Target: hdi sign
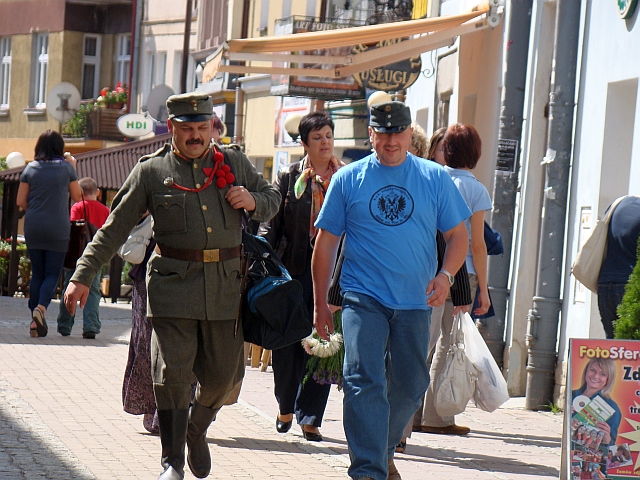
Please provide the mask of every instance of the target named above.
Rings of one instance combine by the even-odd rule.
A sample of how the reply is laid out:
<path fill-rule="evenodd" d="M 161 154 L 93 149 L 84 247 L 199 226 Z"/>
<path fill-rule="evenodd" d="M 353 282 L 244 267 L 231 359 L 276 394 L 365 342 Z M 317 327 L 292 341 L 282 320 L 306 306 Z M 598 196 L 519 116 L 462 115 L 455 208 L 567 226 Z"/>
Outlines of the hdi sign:
<path fill-rule="evenodd" d="M 142 114 L 128 114 L 120 117 L 117 121 L 117 127 L 122 134 L 131 137 L 139 137 L 147 134 L 153 131 L 153 119 Z"/>

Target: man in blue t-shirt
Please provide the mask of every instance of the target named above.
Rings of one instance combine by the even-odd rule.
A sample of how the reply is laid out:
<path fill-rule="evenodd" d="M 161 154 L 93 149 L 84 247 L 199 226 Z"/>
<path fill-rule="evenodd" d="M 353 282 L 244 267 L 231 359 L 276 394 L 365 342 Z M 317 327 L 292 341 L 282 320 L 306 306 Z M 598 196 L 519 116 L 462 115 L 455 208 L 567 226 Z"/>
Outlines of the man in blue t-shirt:
<path fill-rule="evenodd" d="M 388 480 L 401 478 L 392 460 L 395 448 L 401 438 L 404 427 L 421 404 L 421 399 L 429 383 L 429 371 L 427 362 L 431 308 L 445 303 L 455 273 L 465 261 L 469 238 L 463 222 L 471 213 L 448 174 L 437 164 L 419 158 L 407 152 L 412 134 L 410 109 L 401 102 L 390 102 L 372 106 L 369 133 L 375 153 L 338 171 L 334 176 L 315 225 L 320 229 L 315 245 L 312 263 L 315 303 L 315 326 L 320 336 L 326 339 L 333 330 L 332 316 L 327 303 L 327 292 L 341 235 L 345 232 L 343 268 L 340 283 L 344 295 L 342 316 L 345 351 L 344 380 L 344 426 L 351 457 L 350 476 L 355 479 Z M 437 272 L 436 230 L 444 231 L 447 247 L 441 271 Z"/>

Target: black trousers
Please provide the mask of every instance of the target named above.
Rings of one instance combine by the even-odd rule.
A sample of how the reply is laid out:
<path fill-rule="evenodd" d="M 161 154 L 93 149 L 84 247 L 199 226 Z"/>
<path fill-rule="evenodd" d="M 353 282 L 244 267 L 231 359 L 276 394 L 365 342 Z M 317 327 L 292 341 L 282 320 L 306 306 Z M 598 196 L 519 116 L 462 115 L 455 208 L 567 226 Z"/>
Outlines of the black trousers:
<path fill-rule="evenodd" d="M 272 351 L 272 366 L 274 373 L 274 386 L 275 396 L 278 402 L 280 415 L 295 413 L 298 425 L 312 425 L 320 428 L 330 391 L 331 385 L 319 384 L 310 377 L 303 387 L 302 381 L 307 371 L 306 365 L 309 357 L 299 341 L 286 347 Z M 307 256 L 307 263 L 303 275 L 291 276 L 303 285 L 303 297 L 307 305 L 310 317 L 313 318 L 313 289 L 311 271 L 311 255 L 310 252 Z"/>

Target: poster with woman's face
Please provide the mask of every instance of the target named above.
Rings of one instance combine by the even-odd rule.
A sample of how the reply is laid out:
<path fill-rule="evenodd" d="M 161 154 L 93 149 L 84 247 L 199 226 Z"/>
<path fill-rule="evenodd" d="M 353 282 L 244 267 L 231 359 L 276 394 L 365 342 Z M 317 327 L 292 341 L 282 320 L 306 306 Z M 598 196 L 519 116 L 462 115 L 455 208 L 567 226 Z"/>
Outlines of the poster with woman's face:
<path fill-rule="evenodd" d="M 567 383 L 567 402 L 565 412 L 566 432 L 565 443 L 570 454 L 570 460 L 567 464 L 568 472 L 567 479 L 617 479 L 640 478 L 640 341 L 620 340 L 571 339 Z"/>

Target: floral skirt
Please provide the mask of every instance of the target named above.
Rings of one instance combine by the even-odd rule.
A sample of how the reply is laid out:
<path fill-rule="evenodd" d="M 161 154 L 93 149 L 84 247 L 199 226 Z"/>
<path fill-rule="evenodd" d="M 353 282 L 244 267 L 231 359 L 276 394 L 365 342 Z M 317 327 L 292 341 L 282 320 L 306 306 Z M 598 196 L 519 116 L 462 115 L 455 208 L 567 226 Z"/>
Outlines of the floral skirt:
<path fill-rule="evenodd" d="M 155 399 L 151 374 L 151 356 L 150 352 L 152 328 L 152 322 L 146 317 L 147 299 L 145 279 L 134 279 L 133 283 L 132 300 L 132 326 L 128 360 L 125 372 L 122 395 L 124 411 L 133 415 L 146 414 L 153 414 L 156 409 Z"/>

